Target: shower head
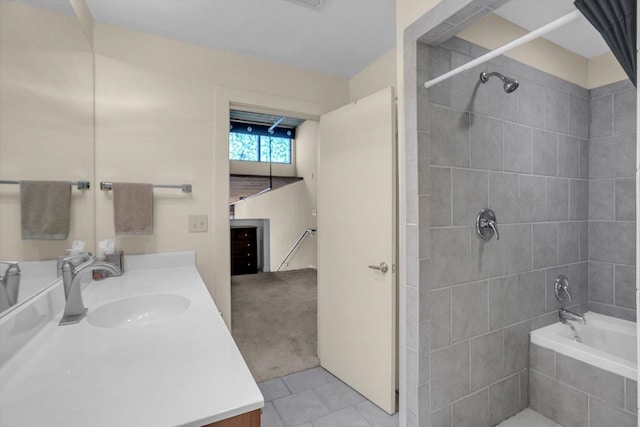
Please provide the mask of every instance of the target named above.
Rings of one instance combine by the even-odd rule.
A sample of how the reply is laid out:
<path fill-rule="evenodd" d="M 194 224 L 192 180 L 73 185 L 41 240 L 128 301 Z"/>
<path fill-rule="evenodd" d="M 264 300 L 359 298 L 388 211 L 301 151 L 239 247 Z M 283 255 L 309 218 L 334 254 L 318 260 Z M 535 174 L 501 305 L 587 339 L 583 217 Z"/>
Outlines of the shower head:
<path fill-rule="evenodd" d="M 511 93 L 516 90 L 519 86 L 518 80 L 507 77 L 498 72 L 494 72 L 490 73 L 482 72 L 480 75 L 480 80 L 482 83 L 486 83 L 490 77 L 495 76 L 499 77 L 503 82 L 503 88 L 506 93 Z"/>

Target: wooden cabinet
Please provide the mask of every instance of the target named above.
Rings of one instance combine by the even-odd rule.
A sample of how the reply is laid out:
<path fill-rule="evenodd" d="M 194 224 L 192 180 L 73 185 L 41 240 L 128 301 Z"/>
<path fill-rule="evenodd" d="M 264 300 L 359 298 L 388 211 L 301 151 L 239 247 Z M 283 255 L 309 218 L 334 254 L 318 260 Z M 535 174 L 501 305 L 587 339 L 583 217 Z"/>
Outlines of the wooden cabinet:
<path fill-rule="evenodd" d="M 204 427 L 260 427 L 260 418 L 261 410 L 260 409 L 250 412 L 234 417 L 203 426 Z"/>
<path fill-rule="evenodd" d="M 231 244 L 231 275 L 256 274 L 258 270 L 257 267 L 257 227 L 247 226 L 235 226 L 231 228 L 230 238 Z"/>

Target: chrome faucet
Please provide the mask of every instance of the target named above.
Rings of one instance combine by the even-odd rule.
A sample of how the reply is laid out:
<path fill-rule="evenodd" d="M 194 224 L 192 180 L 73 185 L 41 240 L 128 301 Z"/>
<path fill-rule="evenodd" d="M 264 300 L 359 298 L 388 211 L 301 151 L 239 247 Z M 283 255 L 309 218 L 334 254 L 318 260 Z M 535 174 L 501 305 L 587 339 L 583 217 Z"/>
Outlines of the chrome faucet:
<path fill-rule="evenodd" d="M 560 308 L 559 311 L 559 315 L 560 319 L 563 323 L 567 323 L 568 320 L 575 321 L 579 321 L 583 324 L 581 325 L 586 325 L 586 320 L 584 316 L 571 311 L 564 308 Z"/>
<path fill-rule="evenodd" d="M 0 312 L 5 310 L 16 304 L 19 292 L 20 276 L 21 273 L 18 262 L 10 262 L 0 261 L 0 264 L 4 264 L 9 265 L 4 276 L 0 276 Z"/>
<path fill-rule="evenodd" d="M 120 276 L 122 273 L 118 268 L 111 264 L 103 262 L 96 262 L 96 258 L 90 255 L 89 262 L 77 267 L 71 262 L 75 257 L 69 257 L 64 260 L 62 267 L 62 273 L 66 302 L 64 313 L 59 325 L 63 325 L 77 323 L 86 315 L 87 309 L 84 305 L 82 298 L 82 293 L 81 284 L 82 278 L 96 270 L 107 270 L 115 276 Z"/>

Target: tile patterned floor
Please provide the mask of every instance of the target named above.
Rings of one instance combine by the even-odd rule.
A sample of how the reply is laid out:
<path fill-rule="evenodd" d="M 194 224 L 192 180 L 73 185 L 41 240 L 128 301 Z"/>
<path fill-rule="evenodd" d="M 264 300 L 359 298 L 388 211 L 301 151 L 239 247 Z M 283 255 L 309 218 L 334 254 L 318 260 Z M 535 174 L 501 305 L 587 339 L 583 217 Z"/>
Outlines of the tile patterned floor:
<path fill-rule="evenodd" d="M 398 414 L 390 416 L 327 371 L 322 368 L 316 368 L 267 381 L 258 384 L 265 400 L 265 406 L 261 417 L 262 427 L 398 427 L 399 421 Z"/>

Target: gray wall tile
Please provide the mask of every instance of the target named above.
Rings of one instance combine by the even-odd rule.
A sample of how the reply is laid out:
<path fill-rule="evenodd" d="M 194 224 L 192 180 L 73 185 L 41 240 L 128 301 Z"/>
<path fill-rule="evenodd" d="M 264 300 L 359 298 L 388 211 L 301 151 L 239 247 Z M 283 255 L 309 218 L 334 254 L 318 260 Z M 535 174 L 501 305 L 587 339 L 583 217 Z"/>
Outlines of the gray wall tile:
<path fill-rule="evenodd" d="M 558 176 L 558 150 L 557 141 L 558 137 L 556 133 L 533 128 L 532 135 L 532 149 L 533 153 L 532 168 L 532 172 L 539 175 Z"/>
<path fill-rule="evenodd" d="M 528 367 L 529 353 L 529 334 L 532 329 L 531 321 L 527 321 L 508 327 L 504 329 L 504 376 L 508 376 Z"/>
<path fill-rule="evenodd" d="M 618 375 L 571 358 L 561 354 L 556 354 L 556 377 L 558 381 L 572 386 L 584 392 L 602 399 L 607 402 L 618 407 L 623 408 L 625 403 L 624 390 L 624 378 Z"/>
<path fill-rule="evenodd" d="M 501 246 L 501 242 L 494 238 L 488 241 L 480 239 L 475 228 L 469 230 L 470 234 L 471 248 L 470 280 L 478 280 L 503 275 L 503 252 Z"/>
<path fill-rule="evenodd" d="M 569 130 L 569 97 L 568 93 L 546 87 L 546 129 L 567 134 Z"/>
<path fill-rule="evenodd" d="M 482 64 L 468 71 L 462 73 L 450 79 L 451 89 L 449 95 L 449 104 L 452 108 L 474 112 L 482 113 L 487 109 L 486 107 L 488 100 L 488 88 L 481 84 L 479 80 L 479 76 L 482 71 L 486 71 L 486 64 Z M 451 65 L 452 69 L 468 62 L 474 58 L 457 52 L 451 52 Z"/>
<path fill-rule="evenodd" d="M 637 382 L 629 379 L 625 379 L 626 385 L 625 384 L 626 390 L 625 388 L 626 394 L 626 401 L 625 406 L 626 410 L 633 413 L 637 413 Z"/>
<path fill-rule="evenodd" d="M 580 162 L 579 179 L 589 179 L 589 145 L 587 140 L 583 140 L 579 140 L 580 150 Z"/>
<path fill-rule="evenodd" d="M 492 209 L 496 213 L 498 224 L 505 224 L 517 222 L 519 214 L 518 207 L 518 175 L 513 174 L 490 172 L 489 175 L 489 203 L 488 207 Z"/>
<path fill-rule="evenodd" d="M 453 226 L 463 225 L 474 226 L 478 212 L 488 205 L 488 173 L 482 172 L 460 169 L 453 169 L 452 174 L 452 198 Z"/>
<path fill-rule="evenodd" d="M 618 221 L 635 221 L 636 210 L 635 183 L 635 179 L 629 178 L 621 178 L 615 180 L 615 219 Z"/>
<path fill-rule="evenodd" d="M 500 228 L 505 274 L 511 274 L 526 271 L 531 269 L 531 238 L 531 225 L 527 224 L 516 224 L 512 225 L 505 225 Z"/>
<path fill-rule="evenodd" d="M 595 88 L 590 90 L 590 96 L 593 98 L 605 96 L 613 93 L 623 91 L 634 87 L 630 80 L 626 79 L 613 83 Z"/>
<path fill-rule="evenodd" d="M 489 280 L 489 315 L 490 329 L 492 330 L 513 324 L 524 320 L 533 318 L 544 313 L 545 309 L 545 291 L 544 287 L 545 273 L 542 269 L 514 276 L 510 276 Z"/>
<path fill-rule="evenodd" d="M 432 352 L 432 389 L 440 392 L 431 394 L 431 406 L 434 410 L 439 409 L 464 396 L 469 392 L 469 342 L 466 341 Z"/>
<path fill-rule="evenodd" d="M 494 426 L 520 411 L 520 401 L 519 397 L 520 391 L 520 384 L 519 375 L 516 374 L 493 385 L 489 389 L 489 403 L 490 425 Z"/>
<path fill-rule="evenodd" d="M 555 378 L 556 374 L 555 361 L 556 355 L 555 351 L 532 343 L 530 346 L 530 369 L 538 372 L 551 378 Z"/>
<path fill-rule="evenodd" d="M 569 219 L 569 180 L 558 178 L 546 178 L 546 219 L 549 221 L 565 221 Z M 539 199 L 537 203 L 541 203 Z"/>
<path fill-rule="evenodd" d="M 520 410 L 522 410 L 529 407 L 529 369 L 520 372 L 519 376 L 520 382 Z"/>
<path fill-rule="evenodd" d="M 518 122 L 527 125 L 539 128 L 544 128 L 545 124 L 545 116 L 546 100 L 544 87 L 540 84 L 531 80 L 522 80 L 518 89 Z"/>
<path fill-rule="evenodd" d="M 580 231 L 580 223 L 576 222 L 560 222 L 558 225 L 558 265 L 573 263 L 579 261 Z"/>
<path fill-rule="evenodd" d="M 569 97 L 569 134 L 582 138 L 589 138 L 589 101 L 590 100 L 571 95 Z"/>
<path fill-rule="evenodd" d="M 430 107 L 431 159 L 433 165 L 469 167 L 469 117 L 468 113 L 463 113 L 433 105 Z"/>
<path fill-rule="evenodd" d="M 457 427 L 490 427 L 489 410 L 489 403 L 488 388 L 477 393 L 472 394 L 453 404 L 453 425 Z"/>
<path fill-rule="evenodd" d="M 613 135 L 613 94 L 598 98 L 592 98 L 590 101 L 590 119 L 589 128 L 590 138 L 599 138 Z"/>
<path fill-rule="evenodd" d="M 433 350 L 448 346 L 451 342 L 451 290 L 448 288 L 443 290 L 432 291 L 430 300 L 431 308 L 431 349 Z"/>
<path fill-rule="evenodd" d="M 488 287 L 487 282 L 479 282 L 452 288 L 452 341 L 457 342 L 486 332 L 488 328 Z"/>
<path fill-rule="evenodd" d="M 431 202 L 429 207 L 430 211 L 430 219 L 432 227 L 451 226 L 451 169 L 447 168 L 431 167 L 431 191 L 430 200 Z"/>
<path fill-rule="evenodd" d="M 634 132 L 636 131 L 636 91 L 634 89 L 614 94 L 614 134 L 620 134 Z"/>
<path fill-rule="evenodd" d="M 598 222 L 594 221 L 589 223 L 589 251 L 591 260 L 631 265 L 635 263 L 635 224 L 630 222 Z"/>
<path fill-rule="evenodd" d="M 591 180 L 588 185 L 589 197 L 589 220 L 601 220 L 609 221 L 613 220 L 615 215 L 614 194 L 614 179 L 608 179 L 606 180 Z"/>
<path fill-rule="evenodd" d="M 558 176 L 563 177 L 578 178 L 579 174 L 580 148 L 580 139 L 560 134 L 558 136 Z"/>
<path fill-rule="evenodd" d="M 472 116 L 470 130 L 470 164 L 473 169 L 497 170 L 501 171 L 503 168 L 503 121 L 481 116 Z"/>
<path fill-rule="evenodd" d="M 615 265 L 615 305 L 621 307 L 632 309 L 636 310 L 635 277 L 635 266 Z"/>
<path fill-rule="evenodd" d="M 628 309 L 600 303 L 592 301 L 589 304 L 589 310 L 597 313 L 609 316 L 616 317 L 621 319 L 636 322 L 636 314 L 635 310 Z"/>
<path fill-rule="evenodd" d="M 576 180 L 572 179 L 570 182 L 570 220 L 587 220 L 589 211 L 589 200 L 588 180 Z"/>
<path fill-rule="evenodd" d="M 518 199 L 519 219 L 520 222 L 537 222 L 545 220 L 545 178 L 522 175 L 519 178 L 519 195 Z"/>
<path fill-rule="evenodd" d="M 432 412 L 431 417 L 431 427 L 452 427 L 451 409 L 450 405 L 446 407 L 436 411 Z"/>
<path fill-rule="evenodd" d="M 499 380 L 502 376 L 504 368 L 504 337 L 503 330 L 499 330 L 492 333 L 475 338 L 470 340 L 469 344 L 470 348 L 470 391 L 478 390 Z"/>
<path fill-rule="evenodd" d="M 580 261 L 587 261 L 589 258 L 589 235 L 588 222 L 584 221 L 579 223 L 580 245 Z"/>
<path fill-rule="evenodd" d="M 570 272 L 569 277 L 573 301 L 573 305 L 583 304 L 588 303 L 589 294 L 588 279 L 588 262 L 580 262 L 582 263 L 572 264 L 569 267 Z"/>
<path fill-rule="evenodd" d="M 609 263 L 604 263 L 592 261 L 589 261 L 589 296 L 590 300 L 607 304 L 614 304 L 614 265 Z"/>
<path fill-rule="evenodd" d="M 609 405 L 596 398 L 590 397 L 589 407 L 590 413 L 590 427 L 609 427 L 613 426 L 620 427 L 637 427 L 637 416 L 631 414 L 622 410 Z"/>
<path fill-rule="evenodd" d="M 566 427 L 583 427 L 588 425 L 588 396 L 581 392 L 575 390 L 559 382 L 535 372 L 531 370 L 529 378 L 529 399 L 531 408 L 558 423 Z"/>
<path fill-rule="evenodd" d="M 532 167 L 532 132 L 530 128 L 510 123 L 504 123 L 504 170 L 512 172 L 531 173 Z"/>
<path fill-rule="evenodd" d="M 630 177 L 634 176 L 635 170 L 635 135 L 631 134 L 625 134 L 621 135 L 589 141 L 589 178 L 594 179 L 598 179 L 622 177 Z"/>
<path fill-rule="evenodd" d="M 558 224 L 552 223 L 545 223 L 541 224 L 533 224 L 533 240 L 532 244 L 533 262 L 533 268 L 535 269 L 557 265 L 557 261 L 558 247 L 557 242 L 558 228 Z"/>
<path fill-rule="evenodd" d="M 454 229 L 432 229 L 432 247 L 437 249 L 432 252 L 432 265 L 431 269 L 432 275 L 431 279 L 433 288 L 438 288 L 454 284 L 467 282 L 469 277 L 469 268 L 470 260 L 469 249 L 470 245 L 468 228 L 456 228 Z"/>
<path fill-rule="evenodd" d="M 447 49 L 436 47 L 428 47 L 428 55 L 419 55 L 420 59 L 426 57 L 426 64 L 424 60 L 418 62 L 419 67 L 425 65 L 428 72 L 428 79 L 432 79 L 443 74 L 451 69 L 451 52 Z M 450 80 L 446 80 L 432 87 L 428 91 L 428 96 L 429 102 L 446 106 L 449 105 Z M 419 87 L 418 94 L 424 91 Z M 419 80 L 421 86 L 423 82 Z"/>

